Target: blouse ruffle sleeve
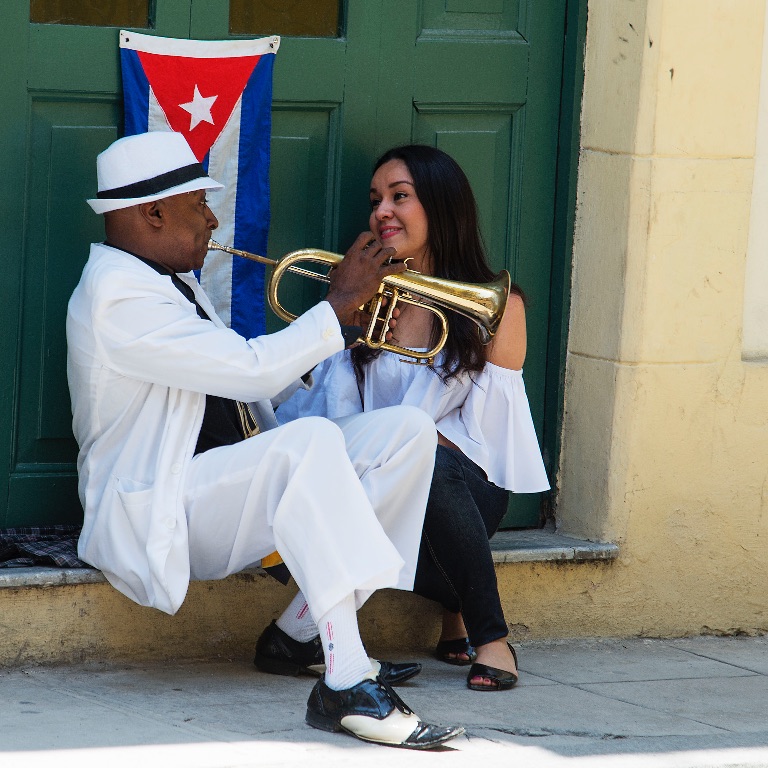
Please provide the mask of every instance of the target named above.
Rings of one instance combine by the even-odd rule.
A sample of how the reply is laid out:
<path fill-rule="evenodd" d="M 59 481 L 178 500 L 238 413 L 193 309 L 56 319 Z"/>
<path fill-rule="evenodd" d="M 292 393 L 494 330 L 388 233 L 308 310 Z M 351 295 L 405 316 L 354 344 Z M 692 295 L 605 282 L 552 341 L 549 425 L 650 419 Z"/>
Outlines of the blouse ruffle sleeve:
<path fill-rule="evenodd" d="M 496 485 L 517 493 L 531 493 L 545 491 L 550 488 L 533 422 L 521 370 L 512 370 L 486 363 L 482 372 L 473 375 L 474 383 L 469 386 L 466 398 L 460 408 L 454 408 L 435 420 L 438 431 L 457 446 L 463 453 L 485 471 L 489 480 Z"/>

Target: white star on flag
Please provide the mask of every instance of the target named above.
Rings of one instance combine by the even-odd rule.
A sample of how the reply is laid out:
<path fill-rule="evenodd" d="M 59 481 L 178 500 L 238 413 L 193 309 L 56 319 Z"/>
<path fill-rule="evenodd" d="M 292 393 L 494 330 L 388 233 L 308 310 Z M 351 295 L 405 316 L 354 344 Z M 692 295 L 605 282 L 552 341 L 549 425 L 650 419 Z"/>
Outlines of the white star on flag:
<path fill-rule="evenodd" d="M 183 109 L 191 114 L 190 129 L 191 132 L 201 122 L 214 123 L 211 113 L 211 108 L 218 96 L 203 97 L 201 94 L 197 85 L 195 84 L 193 100 L 179 105 Z"/>

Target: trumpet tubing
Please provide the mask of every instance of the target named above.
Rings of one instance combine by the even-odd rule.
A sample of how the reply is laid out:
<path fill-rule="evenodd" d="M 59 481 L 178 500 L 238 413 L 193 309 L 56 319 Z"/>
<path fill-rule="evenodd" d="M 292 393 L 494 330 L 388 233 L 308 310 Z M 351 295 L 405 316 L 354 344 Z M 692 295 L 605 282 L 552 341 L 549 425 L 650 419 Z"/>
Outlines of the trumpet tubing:
<path fill-rule="evenodd" d="M 380 286 L 377 294 L 367 306 L 371 319 L 365 334 L 358 340 L 371 348 L 382 349 L 413 358 L 415 362 L 431 364 L 444 345 L 448 334 L 448 321 L 442 309 L 454 311 L 470 319 L 477 325 L 483 343 L 487 343 L 494 335 L 502 319 L 510 287 L 510 274 L 504 269 L 495 280 L 484 284 L 467 283 L 426 275 L 410 270 L 386 277 Z M 268 286 L 267 298 L 273 311 L 284 321 L 291 322 L 297 318 L 280 305 L 278 294 L 278 284 L 286 272 L 330 284 L 328 275 L 300 267 L 300 263 L 312 263 L 333 268 L 345 258 L 338 254 L 318 249 L 303 249 L 291 252 L 276 260 L 241 250 L 224 246 L 210 239 L 209 250 L 218 250 L 273 267 Z M 420 306 L 432 312 L 441 324 L 442 330 L 438 343 L 430 350 L 424 352 L 397 346 L 386 341 L 386 334 L 393 311 L 399 302 Z"/>

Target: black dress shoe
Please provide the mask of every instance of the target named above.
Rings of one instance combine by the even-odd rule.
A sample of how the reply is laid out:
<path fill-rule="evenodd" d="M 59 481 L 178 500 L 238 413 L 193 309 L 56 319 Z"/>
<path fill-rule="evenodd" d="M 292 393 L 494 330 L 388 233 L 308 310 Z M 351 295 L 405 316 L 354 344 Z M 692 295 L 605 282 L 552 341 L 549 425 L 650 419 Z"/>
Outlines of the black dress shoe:
<path fill-rule="evenodd" d="M 307 642 L 301 642 L 293 639 L 279 628 L 274 621 L 263 632 L 257 642 L 254 663 L 259 670 L 267 673 L 294 676 L 303 674 L 321 676 L 325 670 L 324 653 L 319 636 Z M 419 674 L 422 668 L 422 664 L 414 662 L 398 663 L 372 660 L 372 666 L 375 672 L 391 685 L 401 684 Z"/>
<path fill-rule="evenodd" d="M 302 642 L 293 639 L 279 628 L 274 621 L 263 631 L 257 642 L 254 664 L 261 671 L 273 674 L 296 676 L 302 674 L 319 675 L 323 674 L 325 666 L 323 649 L 319 635 L 310 641 Z"/>
<path fill-rule="evenodd" d="M 422 669 L 421 663 L 413 662 L 408 662 L 398 663 L 371 659 L 373 672 L 390 685 L 399 685 L 404 683 L 419 674 Z"/>
<path fill-rule="evenodd" d="M 430 749 L 464 733 L 464 728 L 457 726 L 441 726 L 423 723 L 405 704 L 388 684 L 379 677 L 375 679 L 372 675 L 351 688 L 339 691 L 332 690 L 321 680 L 317 682 L 310 695 L 307 706 L 306 722 L 313 727 L 330 732 L 344 731 L 362 740 L 387 745 L 415 749 Z"/>

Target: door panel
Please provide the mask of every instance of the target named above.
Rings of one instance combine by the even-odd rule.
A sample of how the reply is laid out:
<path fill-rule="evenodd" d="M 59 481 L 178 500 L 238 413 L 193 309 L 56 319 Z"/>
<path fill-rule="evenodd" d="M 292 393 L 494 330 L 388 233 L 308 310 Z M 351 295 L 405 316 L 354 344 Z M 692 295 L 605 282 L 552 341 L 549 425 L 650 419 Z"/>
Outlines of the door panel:
<path fill-rule="evenodd" d="M 272 211 L 268 254 L 275 257 L 300 247 L 314 246 L 342 252 L 368 221 L 368 185 L 372 160 L 392 145 L 414 141 L 435 144 L 455 156 L 467 172 L 477 196 L 483 230 L 494 268 L 507 267 L 529 296 L 529 350 L 525 376 L 537 430 L 542 431 L 556 145 L 565 0 L 553 3 L 513 0 L 347 0 L 341 15 L 343 30 L 338 38 L 284 37 L 275 63 L 271 176 Z M 83 202 L 96 188 L 94 157 L 119 134 L 122 118 L 117 28 L 30 23 L 24 0 L 5 12 L 0 47 L 20 73 L 0 82 L 5 110 L 0 116 L 0 140 L 17 149 L 6 176 L 13 183 L 0 191 L 11 214 L 6 239 L 9 255 L 2 292 L 0 351 L 6 363 L 0 377 L 0 492 L 8 501 L 0 510 L 0 525 L 77 522 L 82 518 L 75 492 L 75 456 L 65 375 L 64 320 L 67 300 L 87 256 L 88 242 L 102 238 L 101 220 Z M 223 39 L 230 37 L 228 0 L 155 0 L 152 33 L 180 38 Z M 312 305 L 322 294 L 322 287 L 302 279 L 287 285 L 291 310 Z M 538 523 L 538 496 L 520 497 L 506 524 L 524 526 Z M 268 328 L 273 331 L 282 324 L 269 312 Z"/>
<path fill-rule="evenodd" d="M 339 132 L 340 104 L 316 105 L 279 102 L 273 105 L 270 182 L 272 207 L 268 253 L 273 259 L 309 244 L 319 247 L 332 248 L 335 198 L 333 183 L 336 160 L 336 138 Z M 280 300 L 288 311 L 297 314 L 321 299 L 324 292 L 323 285 L 287 274 L 280 285 Z M 271 332 L 285 326 L 273 313 L 267 312 L 267 330 Z"/>
<path fill-rule="evenodd" d="M 68 299 L 78 280 L 82 267 L 82 236 L 95 240 L 103 238 L 102 224 L 83 201 L 94 190 L 93 154 L 116 138 L 114 103 L 55 102 L 34 100 L 32 104 L 30 142 L 31 157 L 29 182 L 30 202 L 27 218 L 27 238 L 21 335 L 21 371 L 16 459 L 22 464 L 71 462 L 73 447 L 66 378 L 61 375 L 66 363 L 66 345 L 64 321 Z"/>
<path fill-rule="evenodd" d="M 416 141 L 437 146 L 455 158 L 464 169 L 473 189 L 477 202 L 484 239 L 490 254 L 493 268 L 498 270 L 512 266 L 504 255 L 517 252 L 514 246 L 517 234 L 516 222 L 519 215 L 519 178 L 512 173 L 520 167 L 519 122 L 515 122 L 515 113 L 461 110 L 453 112 L 441 107 L 419 104 L 417 110 L 414 137 Z"/>
<path fill-rule="evenodd" d="M 422 0 L 422 26 L 427 29 L 452 30 L 458 32 L 474 31 L 486 35 L 494 32 L 513 29 L 520 15 L 521 9 L 521 1 L 497 0 Z M 523 9 L 526 3 L 522 0 Z"/>

